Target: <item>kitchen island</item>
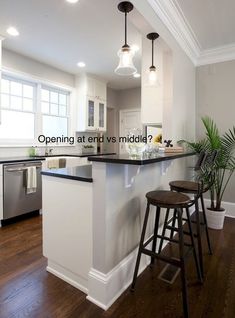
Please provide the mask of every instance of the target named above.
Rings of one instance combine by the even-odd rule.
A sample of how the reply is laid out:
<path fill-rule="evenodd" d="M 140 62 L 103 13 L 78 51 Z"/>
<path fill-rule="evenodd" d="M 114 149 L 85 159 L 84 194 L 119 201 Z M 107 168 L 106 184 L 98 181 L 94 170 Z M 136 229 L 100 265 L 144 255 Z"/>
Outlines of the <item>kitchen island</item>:
<path fill-rule="evenodd" d="M 145 193 L 155 189 L 169 189 L 169 181 L 188 178 L 190 171 L 187 167 L 193 166 L 194 153 L 161 154 L 160 153 L 150 158 L 132 158 L 120 155 L 108 156 L 95 156 L 88 159 L 93 163 L 89 167 L 83 166 L 78 170 L 68 171 L 60 169 L 42 172 L 43 192 L 43 253 L 48 259 L 48 265 L 47 270 L 57 276 L 86 293 L 89 300 L 106 310 L 131 283 L 146 203 Z M 142 256 L 139 274 L 143 271 L 149 263 L 149 256 Z M 148 231 L 148 236 L 152 234 L 154 209 L 151 213 Z"/>

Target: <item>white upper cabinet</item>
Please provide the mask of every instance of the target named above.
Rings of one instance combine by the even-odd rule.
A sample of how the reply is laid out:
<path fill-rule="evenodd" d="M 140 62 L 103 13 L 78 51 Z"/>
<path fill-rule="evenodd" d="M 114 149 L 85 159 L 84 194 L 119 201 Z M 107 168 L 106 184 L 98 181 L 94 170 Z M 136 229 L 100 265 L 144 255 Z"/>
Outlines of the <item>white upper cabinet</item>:
<path fill-rule="evenodd" d="M 86 131 L 91 131 L 102 132 L 106 131 L 106 124 L 107 108 L 106 104 L 107 94 L 107 88 L 106 84 L 102 82 L 84 75 L 76 79 L 77 95 L 77 128 L 76 130 L 81 132 Z"/>

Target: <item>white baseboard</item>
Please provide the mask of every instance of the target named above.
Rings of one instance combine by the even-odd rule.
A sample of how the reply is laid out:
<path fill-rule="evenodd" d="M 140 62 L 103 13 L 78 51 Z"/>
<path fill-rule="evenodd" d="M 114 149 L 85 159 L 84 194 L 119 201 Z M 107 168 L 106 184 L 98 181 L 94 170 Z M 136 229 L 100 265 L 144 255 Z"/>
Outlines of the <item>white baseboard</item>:
<path fill-rule="evenodd" d="M 69 271 L 52 261 L 48 260 L 48 265 L 46 269 L 50 273 L 61 279 L 69 284 L 87 294 L 88 294 L 87 282 L 88 281 L 83 278 Z"/>
<path fill-rule="evenodd" d="M 96 270 L 92 267 L 89 273 L 88 284 L 88 294 L 87 299 L 103 309 L 106 310 L 114 303 L 125 290 L 129 287 L 132 282 L 134 270 L 138 249 L 137 248 L 119 263 L 116 267 L 112 269 L 109 273 L 105 274 Z M 138 276 L 142 273 L 150 263 L 150 257 L 146 255 L 142 254 L 141 259 Z M 165 240 L 163 248 L 168 244 Z M 148 245 L 147 248 L 151 248 L 151 245 Z M 162 227 L 159 227 L 160 231 L 161 231 Z"/>
<path fill-rule="evenodd" d="M 226 217 L 228 217 L 235 218 L 235 203 L 229 202 L 224 202 L 223 200 L 222 205 L 222 206 L 226 211 Z M 209 207 L 210 205 L 210 200 L 208 199 L 204 199 L 205 203 L 205 207 Z"/>
<path fill-rule="evenodd" d="M 88 294 L 87 299 L 100 307 L 106 311 L 127 288 L 131 284 L 133 276 L 134 268 L 136 262 L 136 258 L 138 249 L 136 249 L 123 260 L 114 268 L 108 273 L 104 274 L 92 268 L 89 273 L 88 288 Z M 139 275 L 143 272 L 145 268 L 149 265 L 150 261 L 150 256 L 142 255 L 140 264 Z"/>

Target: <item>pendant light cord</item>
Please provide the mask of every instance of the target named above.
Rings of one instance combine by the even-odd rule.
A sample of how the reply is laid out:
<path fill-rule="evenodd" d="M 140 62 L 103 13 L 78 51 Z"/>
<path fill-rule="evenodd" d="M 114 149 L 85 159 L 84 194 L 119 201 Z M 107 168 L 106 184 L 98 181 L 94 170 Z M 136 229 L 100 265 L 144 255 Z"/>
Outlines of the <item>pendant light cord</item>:
<path fill-rule="evenodd" d="M 127 12 L 125 12 L 125 46 L 127 46 Z"/>
<path fill-rule="evenodd" d="M 152 40 L 152 68 L 154 65 L 154 40 Z"/>

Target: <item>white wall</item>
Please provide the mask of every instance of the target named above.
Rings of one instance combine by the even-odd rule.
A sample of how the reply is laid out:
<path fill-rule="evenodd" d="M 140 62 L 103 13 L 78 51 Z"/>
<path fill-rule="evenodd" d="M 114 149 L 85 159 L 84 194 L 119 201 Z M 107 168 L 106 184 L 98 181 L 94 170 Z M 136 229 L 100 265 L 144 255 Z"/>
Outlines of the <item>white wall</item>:
<path fill-rule="evenodd" d="M 137 9 L 148 23 L 142 23 L 141 31 L 146 33 L 153 32 L 157 32 L 171 50 L 172 54 L 172 85 L 173 89 L 172 96 L 172 101 L 171 105 L 168 105 L 168 111 L 166 112 L 165 123 L 167 129 L 165 132 L 165 137 L 167 131 L 167 137 L 173 139 L 173 141 L 177 141 L 182 138 L 195 139 L 195 67 L 191 61 L 162 22 L 148 2 L 149 1 L 137 0 L 132 0 L 132 2 Z M 140 16 L 138 20 L 141 20 Z"/>
<path fill-rule="evenodd" d="M 37 61 L 22 55 L 16 53 L 9 50 L 3 49 L 2 54 L 2 61 L 3 67 L 12 70 L 16 70 L 19 72 L 30 74 L 30 75 L 56 83 L 73 87 L 75 86 L 75 79 L 74 75 L 68 73 L 55 68 L 51 66 Z"/>
<path fill-rule="evenodd" d="M 204 137 L 204 130 L 201 121 L 201 117 L 206 115 L 214 119 L 221 133 L 227 131 L 235 125 L 235 90 L 234 86 L 235 80 L 235 60 L 226 62 L 203 66 L 197 68 L 197 90 L 196 96 L 197 104 L 196 111 L 197 109 L 196 124 L 196 134 L 198 139 Z M 224 197 L 224 201 L 231 202 L 235 202 L 234 190 L 235 188 L 235 174 L 232 178 L 231 182 L 226 191 Z"/>

